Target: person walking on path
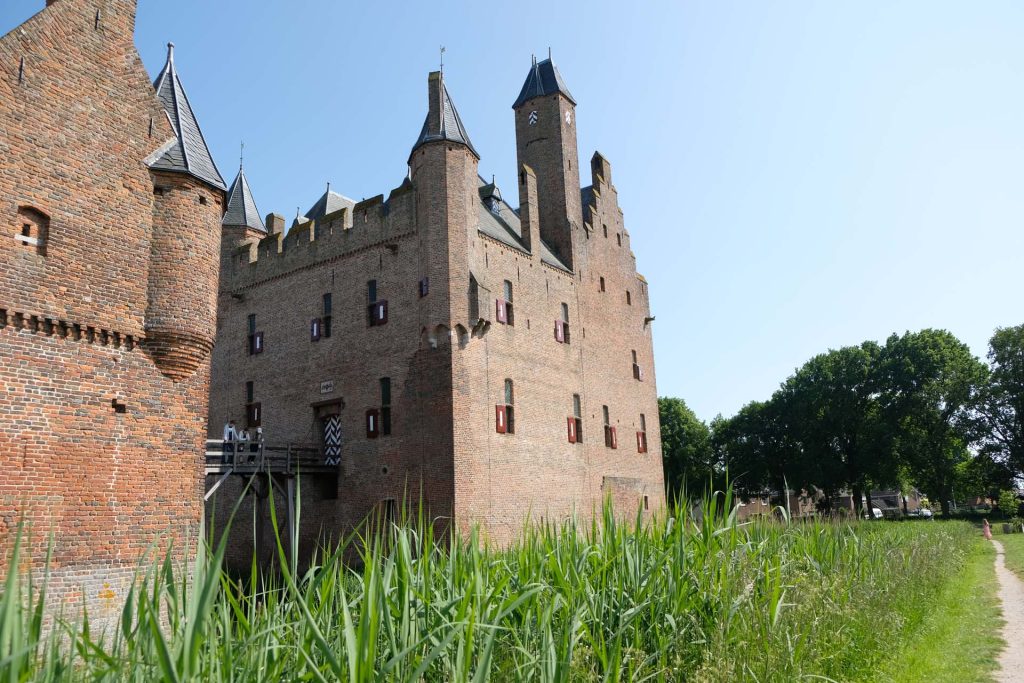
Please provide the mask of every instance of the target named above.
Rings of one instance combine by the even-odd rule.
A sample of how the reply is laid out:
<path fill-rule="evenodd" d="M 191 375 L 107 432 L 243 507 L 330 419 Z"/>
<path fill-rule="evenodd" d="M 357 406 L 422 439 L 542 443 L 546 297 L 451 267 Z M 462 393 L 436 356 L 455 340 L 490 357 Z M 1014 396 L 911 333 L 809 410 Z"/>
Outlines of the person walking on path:
<path fill-rule="evenodd" d="M 982 527 L 983 535 L 986 540 L 992 540 L 992 536 L 991 529 L 990 525 L 987 519 L 983 519 L 983 523 Z"/>

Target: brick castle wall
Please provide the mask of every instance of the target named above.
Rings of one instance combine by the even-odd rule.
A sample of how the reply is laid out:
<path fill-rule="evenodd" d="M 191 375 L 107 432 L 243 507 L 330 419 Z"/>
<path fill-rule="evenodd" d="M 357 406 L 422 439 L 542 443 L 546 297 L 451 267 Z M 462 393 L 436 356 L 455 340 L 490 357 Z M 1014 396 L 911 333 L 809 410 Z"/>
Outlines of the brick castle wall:
<path fill-rule="evenodd" d="M 194 359 L 192 372 L 179 374 L 177 383 L 159 370 L 149 338 L 153 303 L 185 296 L 196 304 L 176 326 L 184 334 L 212 337 L 216 286 L 217 236 L 224 195 L 183 176 L 166 179 L 178 208 L 153 195 L 156 180 L 143 161 L 174 134 L 132 42 L 135 13 L 134 0 L 58 0 L 0 39 L 0 63 L 25 66 L 0 72 L 0 323 L 0 523 L 0 551 L 5 559 L 19 521 L 24 518 L 33 536 L 26 565 L 41 570 L 50 534 L 53 538 L 52 599 L 91 605 L 101 617 L 122 602 L 124 587 L 143 555 L 198 531 L 202 513 L 201 441 L 207 416 L 208 356 L 183 347 Z M 153 244 L 166 234 L 190 244 L 191 262 L 152 263 Z M 22 231 L 41 222 L 46 231 L 44 249 L 18 239 Z"/>
<path fill-rule="evenodd" d="M 317 539 L 350 533 L 387 498 L 415 505 L 422 491 L 434 519 L 452 518 L 464 529 L 480 524 L 486 536 L 501 544 L 516 536 L 528 519 L 558 520 L 574 513 L 586 520 L 608 497 L 624 517 L 663 508 L 664 494 L 652 344 L 646 283 L 638 276 L 607 162 L 597 154 L 592 165 L 593 186 L 585 213 L 580 196 L 572 103 L 557 95 L 517 113 L 517 136 L 531 134 L 525 116 L 537 106 L 558 130 L 537 137 L 555 142 L 530 148 L 520 139 L 521 162 L 535 165 L 523 170 L 523 242 L 532 245 L 530 254 L 480 233 L 478 159 L 466 146 L 443 141 L 422 144 L 410 157 L 411 179 L 390 195 L 359 203 L 350 215 L 334 215 L 240 247 L 234 232 L 224 242 L 231 268 L 222 278 L 209 433 L 218 438 L 227 419 L 245 422 L 245 382 L 252 382 L 267 443 L 319 443 L 323 403 L 337 401 L 345 438 L 337 482 L 302 477 L 300 549 L 307 556 Z M 391 377 L 393 434 L 371 438 L 366 433 L 366 410 L 380 406 L 379 378 Z M 254 497 L 242 501 L 232 558 L 244 568 L 251 560 Z M 495 428 L 495 405 L 504 404 L 505 379 L 514 381 L 515 434 L 498 434 Z M 368 327 L 366 281 L 376 279 L 379 298 L 389 300 L 388 324 Z M 310 321 L 320 315 L 324 293 L 332 293 L 332 338 L 311 341 Z M 212 511 L 225 520 L 241 492 L 241 480 L 220 487 Z M 503 299 L 505 280 L 513 283 L 514 326 L 497 321 L 495 299 Z M 566 419 L 573 415 L 573 393 L 581 396 L 582 443 L 569 443 Z M 575 266 L 570 271 L 542 262 L 541 237 Z M 254 314 L 266 348 L 261 354 L 249 355 L 247 317 Z M 570 343 L 559 343 L 554 332 L 565 302 L 569 311 Z M 606 404 L 618 438 L 617 449 L 605 446 L 603 410 Z M 637 452 L 641 413 L 646 421 L 647 453 Z M 430 75 L 431 101 L 438 100 L 436 75 Z M 421 298 L 418 284 L 429 277 L 429 293 Z M 634 378 L 633 350 L 644 380 Z M 553 225 L 552 214 L 566 219 Z"/>

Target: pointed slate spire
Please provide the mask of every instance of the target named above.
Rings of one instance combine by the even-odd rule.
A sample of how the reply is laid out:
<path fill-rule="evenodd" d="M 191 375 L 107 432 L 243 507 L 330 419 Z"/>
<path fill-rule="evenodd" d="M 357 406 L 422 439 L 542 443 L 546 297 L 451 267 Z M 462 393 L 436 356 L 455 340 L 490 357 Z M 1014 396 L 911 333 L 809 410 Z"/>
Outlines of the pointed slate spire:
<path fill-rule="evenodd" d="M 534 57 L 533 63 L 520 93 L 512 107 L 514 109 L 531 99 L 555 93 L 560 93 L 574 105 L 576 104 L 557 68 L 550 57 L 538 63 Z"/>
<path fill-rule="evenodd" d="M 428 80 L 428 90 L 429 96 L 428 113 L 419 137 L 413 146 L 411 154 L 424 144 L 436 141 L 446 141 L 463 144 L 479 159 L 479 155 L 473 146 L 459 115 L 444 83 L 442 72 L 438 71 L 429 73 Z"/>
<path fill-rule="evenodd" d="M 162 150 L 150 164 L 152 169 L 187 173 L 219 189 L 225 189 L 225 183 L 215 164 L 176 71 L 173 58 L 174 43 L 169 43 L 167 62 L 154 83 L 157 94 L 168 116 L 175 133 L 177 140 L 167 148 Z"/>
<path fill-rule="evenodd" d="M 267 232 L 265 225 L 259 214 L 243 169 L 241 165 L 237 176 L 228 192 L 227 208 L 222 221 L 223 226 L 243 226 L 263 232 Z"/>

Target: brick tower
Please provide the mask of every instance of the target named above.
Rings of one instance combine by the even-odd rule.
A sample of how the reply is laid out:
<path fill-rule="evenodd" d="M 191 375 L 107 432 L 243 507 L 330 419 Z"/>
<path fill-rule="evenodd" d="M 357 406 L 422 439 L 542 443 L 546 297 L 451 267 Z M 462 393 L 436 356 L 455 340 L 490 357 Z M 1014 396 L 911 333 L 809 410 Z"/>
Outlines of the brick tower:
<path fill-rule="evenodd" d="M 540 235 L 570 270 L 574 267 L 573 231 L 582 228 L 582 216 L 575 111 L 576 103 L 551 58 L 538 62 L 534 61 L 518 97 L 514 103 L 517 158 L 520 165 L 527 165 L 536 172 Z"/>
<path fill-rule="evenodd" d="M 206 416 L 210 350 L 214 336 L 220 222 L 225 190 L 174 67 L 172 52 L 156 84 L 151 83 L 133 45 L 136 0 L 57 0 L 0 39 L 0 62 L 19 66 L 0 75 L 0 213 L 4 214 L 0 251 L 0 477 L 0 551 L 5 556 L 20 520 L 25 519 L 32 533 L 27 567 L 40 571 L 52 533 L 51 597 L 71 603 L 92 605 L 95 618 L 120 604 L 123 589 L 145 552 L 198 529 L 202 511 L 201 447 Z"/>

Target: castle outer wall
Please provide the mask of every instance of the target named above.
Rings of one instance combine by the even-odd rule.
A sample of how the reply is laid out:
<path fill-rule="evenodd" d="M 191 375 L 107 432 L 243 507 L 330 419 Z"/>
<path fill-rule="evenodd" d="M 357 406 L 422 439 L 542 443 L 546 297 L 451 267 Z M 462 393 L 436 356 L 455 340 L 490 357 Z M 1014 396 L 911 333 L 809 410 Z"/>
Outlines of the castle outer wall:
<path fill-rule="evenodd" d="M 51 597 L 73 607 L 88 603 L 92 617 L 108 616 L 123 603 L 125 587 L 140 560 L 198 531 L 202 514 L 202 441 L 207 414 L 209 349 L 212 345 L 223 191 L 188 175 L 150 171 L 145 159 L 175 136 L 133 44 L 134 0 L 58 0 L 0 39 L 0 129 L 0 367 L 0 549 L 5 563 L 20 521 L 24 520 L 31 537 L 26 565 L 40 572 L 52 537 Z"/>

